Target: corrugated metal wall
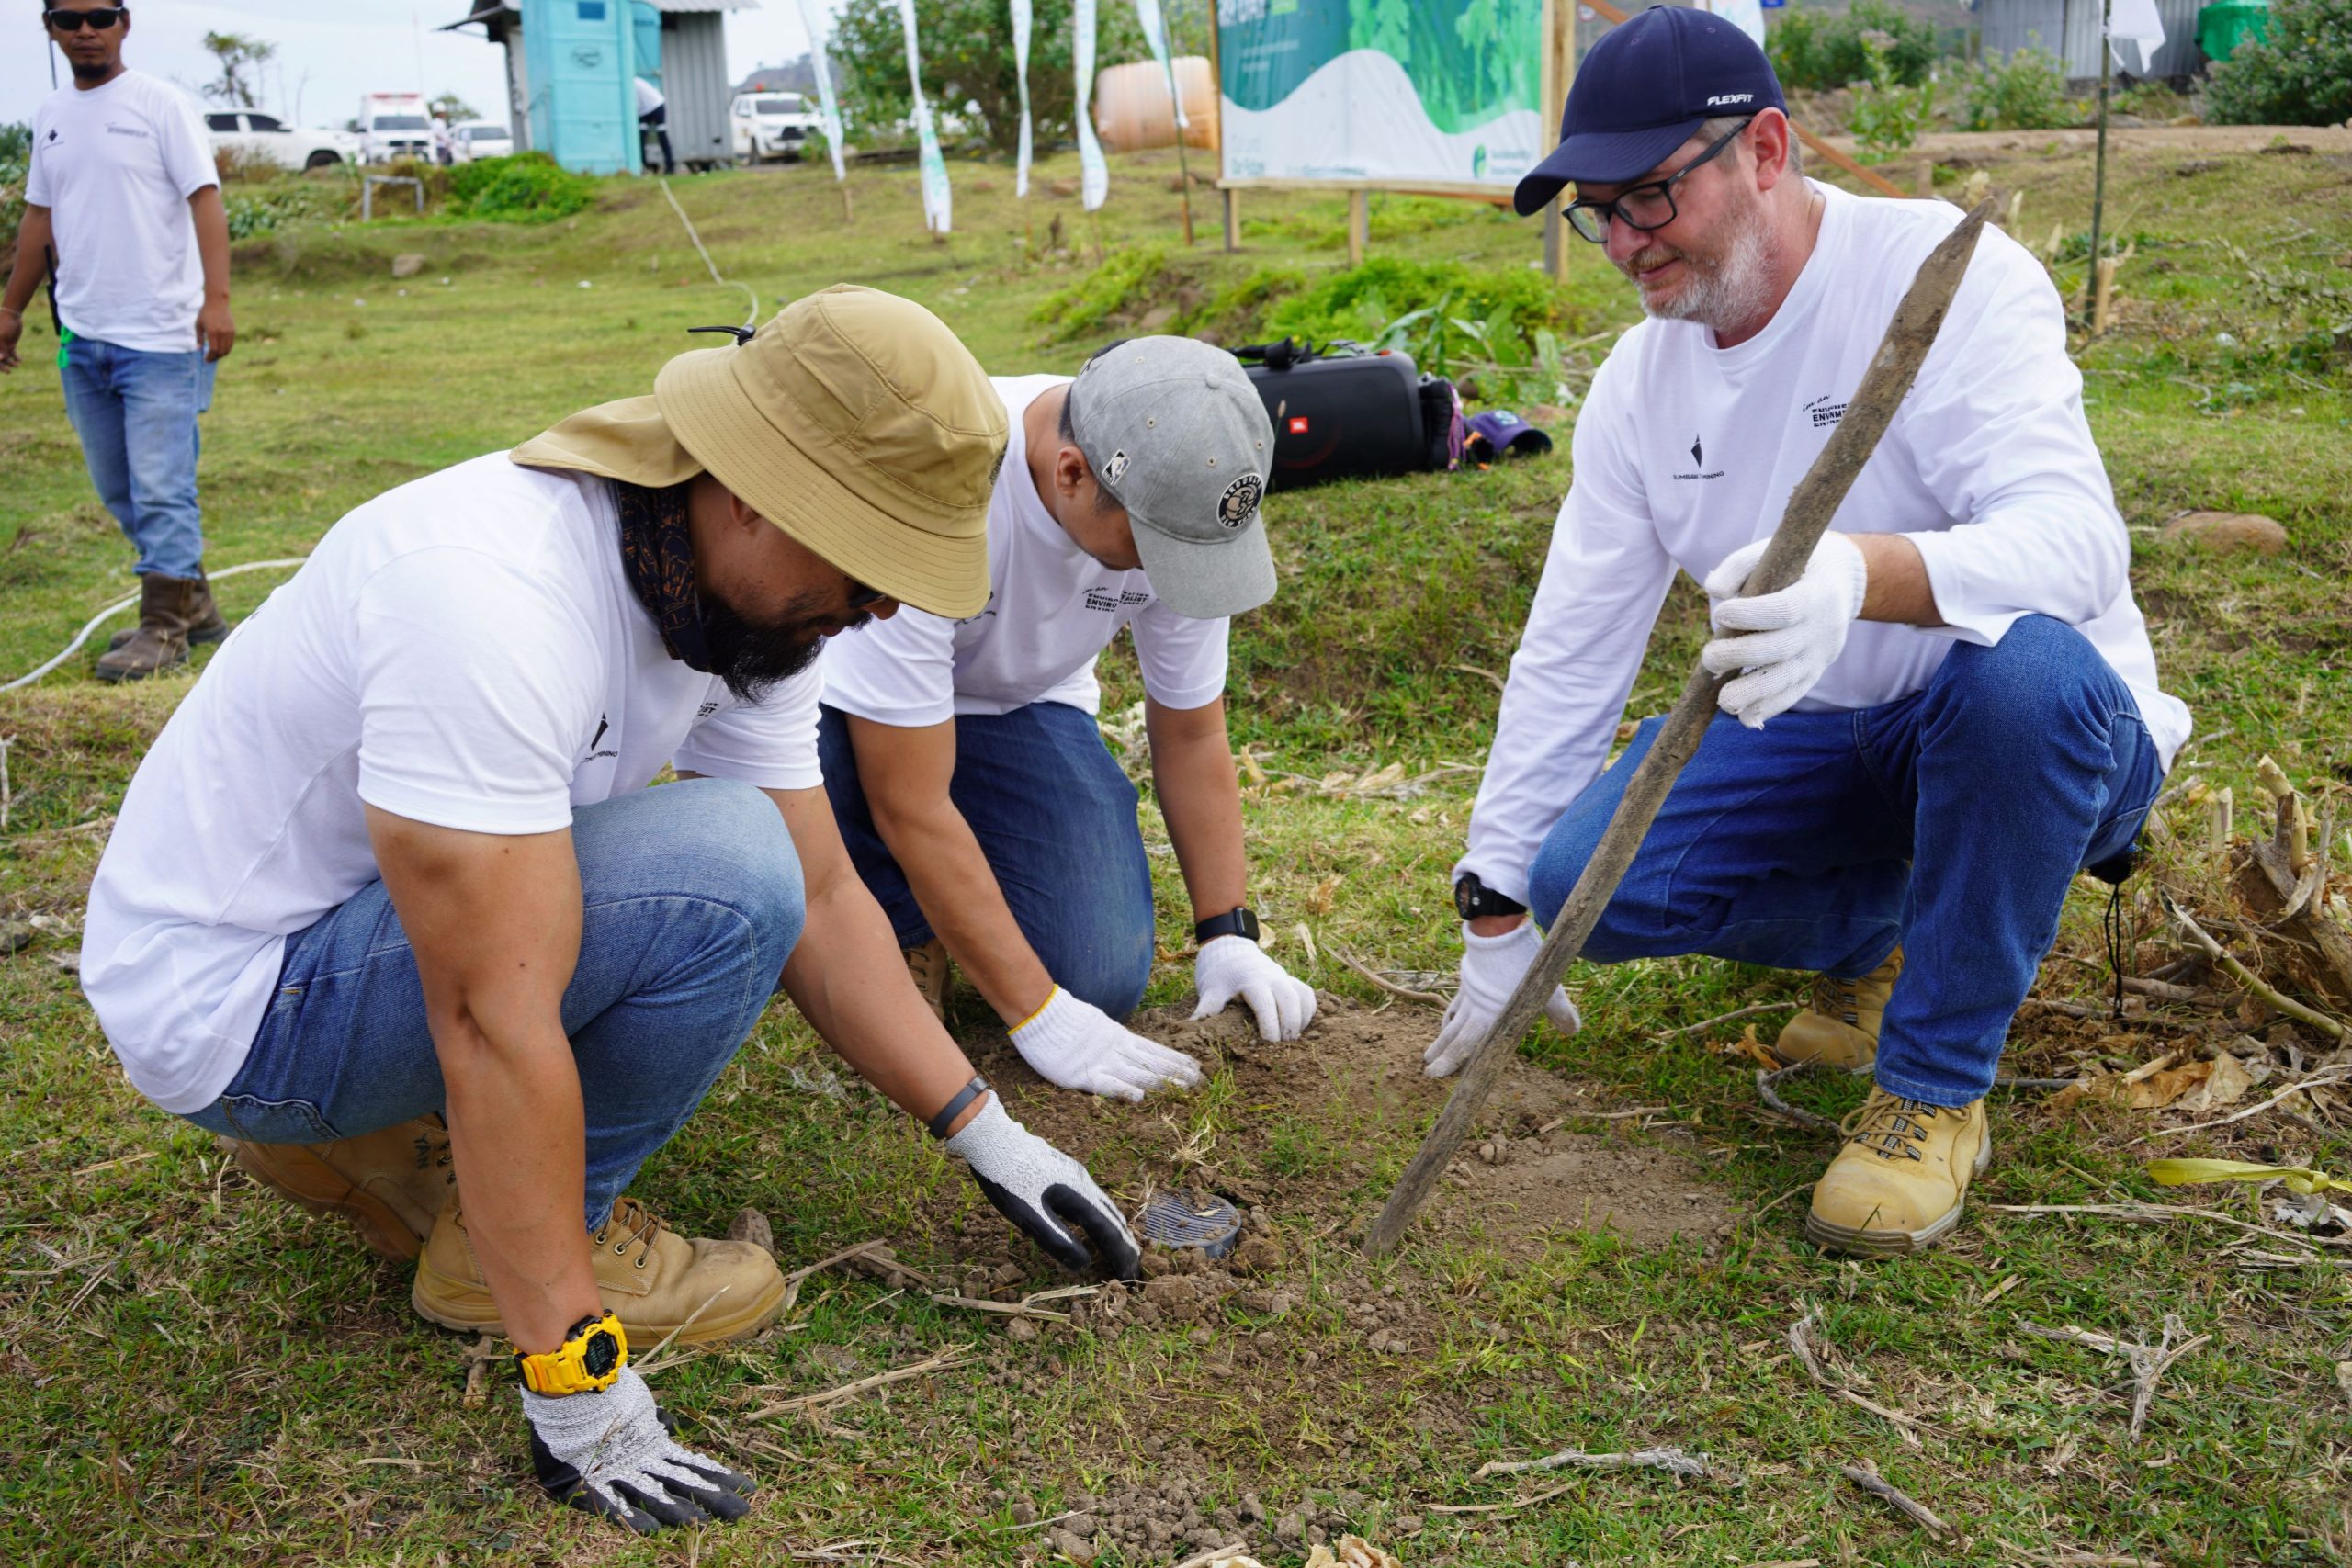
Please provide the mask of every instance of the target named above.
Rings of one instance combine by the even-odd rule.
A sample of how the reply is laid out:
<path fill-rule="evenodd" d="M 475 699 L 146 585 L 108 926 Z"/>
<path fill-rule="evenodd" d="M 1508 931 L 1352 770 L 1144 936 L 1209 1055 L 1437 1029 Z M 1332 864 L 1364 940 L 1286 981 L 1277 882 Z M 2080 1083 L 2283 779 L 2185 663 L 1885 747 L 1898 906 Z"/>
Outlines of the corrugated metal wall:
<path fill-rule="evenodd" d="M 702 13 L 664 13 L 662 19 L 662 86 L 667 107 L 667 126 L 675 155 L 682 165 L 731 162 L 730 82 L 726 66 L 722 12 Z"/>
<path fill-rule="evenodd" d="M 1986 55 L 2004 55 L 2027 47 L 2037 47 L 2059 58 L 2069 79 L 2095 82 L 2100 73 L 2098 36 L 2102 0 L 1983 0 L 1982 43 Z M 2195 44 L 2197 19 L 2203 0 L 2156 0 L 2167 39 L 2146 74 L 2156 77 L 2193 74 L 2204 62 Z"/>

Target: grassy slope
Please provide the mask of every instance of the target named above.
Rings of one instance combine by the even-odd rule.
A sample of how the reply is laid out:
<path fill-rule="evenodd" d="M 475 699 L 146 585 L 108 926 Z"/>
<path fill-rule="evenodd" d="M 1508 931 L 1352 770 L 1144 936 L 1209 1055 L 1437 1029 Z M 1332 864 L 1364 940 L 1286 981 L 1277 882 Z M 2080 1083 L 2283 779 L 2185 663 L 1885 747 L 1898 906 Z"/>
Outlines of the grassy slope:
<path fill-rule="evenodd" d="M 1377 1362 L 1329 1311 L 1294 1318 L 1261 1409 L 1202 1423 L 1191 1459 L 1223 1496 L 1361 1489 L 1363 1521 L 1391 1534 L 1399 1506 L 1428 1518 L 1408 1562 L 2007 1562 L 2066 1546 L 2203 1564 L 2343 1561 L 2345 1413 L 2330 1364 L 2352 1355 L 2345 1275 L 2233 1268 L 2211 1231 L 1979 1216 L 1933 1258 L 1872 1269 L 1823 1260 L 1793 1239 L 1795 1208 L 1826 1145 L 1753 1119 L 1745 1073 L 1671 1026 L 1795 992 L 1791 978 L 1693 962 L 1586 974 L 1586 1033 L 1533 1047 L 1634 1104 L 1683 1107 L 1692 1129 L 1616 1134 L 1700 1149 L 1713 1184 L 1756 1215 L 1716 1258 L 1582 1239 L 1508 1261 L 1428 1238 L 1392 1276 L 1436 1292 L 1442 1348 L 1409 1367 Z M 749 1386 L 826 1387 L 817 1347 L 862 1347 L 880 1364 L 976 1336 L 976 1325 L 862 1280 L 816 1290 L 802 1329 L 672 1371 L 664 1396 L 767 1487 L 754 1523 L 692 1543 L 617 1540 L 547 1510 L 527 1489 L 511 1397 L 464 1409 L 458 1343 L 409 1315 L 405 1278 L 224 1171 L 209 1138 L 151 1110 L 124 1086 L 47 933 L 0 966 L 0 1161 L 13 1201 L 0 1312 L 0 1558 L 12 1562 L 756 1562 L 847 1537 L 920 1561 L 1006 1562 L 1035 1554 L 998 1488 L 1041 1505 L 1164 1463 L 1107 1438 L 1201 1382 L 1193 1348 L 1175 1331 L 989 1343 L 989 1378 L 936 1379 L 923 1394 L 760 1435 L 736 1406 Z M 2110 222 L 2143 238 L 2124 332 L 2089 352 L 2091 412 L 2141 547 L 2135 569 L 2167 675 L 2210 731 L 2193 762 L 2242 790 L 2260 751 L 2313 780 L 2351 764 L 2346 580 L 2352 561 L 2352 404 L 2342 367 L 2251 367 L 2213 334 L 2254 344 L 2275 320 L 2207 235 L 2228 231 L 2268 262 L 2345 271 L 2352 177 L 2330 160 L 2246 156 L 2192 178 L 2124 152 Z M 523 436 L 584 402 L 641 390 L 689 324 L 741 319 L 737 294 L 712 287 L 657 189 L 635 186 L 549 229 L 401 223 L 251 246 L 240 277 L 241 344 L 207 429 L 204 484 L 215 565 L 300 552 L 341 512 L 391 483 Z M 1493 687 L 1523 612 L 1567 467 L 1564 456 L 1489 474 L 1329 489 L 1272 507 L 1285 590 L 1237 633 L 1238 729 L 1274 768 L 1300 774 L 1482 756 Z M 842 277 L 898 289 L 938 309 L 995 372 L 1073 368 L 1086 344 L 1043 344 L 1030 312 L 1093 256 L 1024 265 L 1005 171 L 959 173 L 957 236 L 939 245 L 921 234 L 910 172 L 860 175 L 854 224 L 809 170 L 680 185 L 718 265 L 773 301 Z M 818 1046 L 785 1008 L 640 1190 L 691 1230 L 760 1203 L 791 1259 L 883 1233 L 917 1258 L 953 1250 L 936 1211 L 967 1203 L 960 1180 L 867 1096 L 836 1102 L 789 1087 Z M 1280 931 L 1308 924 L 1328 953 L 1312 978 L 1332 993 L 1377 999 L 1327 956 L 1332 942 L 1401 968 L 1448 965 L 1443 878 L 1469 797 L 1447 791 L 1408 804 L 1259 793 L 1250 806 L 1260 898 Z M 0 903 L 75 923 L 98 838 L 64 830 L 107 811 L 186 682 L 107 692 L 69 672 L 0 701 L 15 796 L 0 855 Z M 125 586 L 123 548 L 82 477 L 41 339 L 0 392 L 0 675 L 30 667 Z M 2076 1202 L 2149 1194 L 2129 1118 L 2062 1118 L 2027 1102 L 1996 1110 L 2002 1155 L 1981 1190 L 1993 1202 Z M 1486 1458 L 1656 1442 L 1711 1449 L 1747 1472 L 1743 1490 L 1601 1475 L 1504 1523 L 1423 1509 L 1510 1495 L 1459 1481 Z M 2167 1311 L 2216 1342 L 2173 1371 L 2143 1440 L 2126 1440 L 2110 1366 L 2020 1334 L 2017 1319 L 2150 1332 Z M 1493 213 L 1383 201 L 1374 247 L 1516 267 L 1532 253 L 1532 231 Z M 1250 197 L 1249 255 L 1184 263 L 1209 288 L 1263 265 L 1340 265 L 1338 202 Z M 1932 1423 L 1924 1449 L 1808 1386 L 1775 1351 L 1805 1301 L 1875 1398 Z M 2294 547 L 2277 560 L 2211 562 L 2155 538 L 2154 525 L 2199 505 L 2266 511 L 2289 524 Z M 1837 1481 L 1834 1462 L 1862 1454 L 1968 1530 L 1966 1547 L 1930 1544 Z M 2027 234 L 2087 218 L 2087 160 L 2023 157 L 1993 174 L 2027 190 Z M 1109 250 L 1173 230 L 1167 161 L 1126 165 L 1098 234 Z M 1675 598 L 1632 711 L 1662 707 L 1699 625 L 1687 588 Z M 1347 1231 L 1282 1215 L 1317 1303 L 1345 1287 Z M 2230 1147 L 2346 1168 L 2352 1145 L 2272 1118 Z M 1629 318 L 1623 288 L 1581 254 L 1572 293 L 1602 321 Z M 1416 1431 L 1414 1399 L 1478 1390 L 1465 1430 Z M 1377 1161 L 1343 1217 L 1360 1222 L 1408 1150 Z M 1072 200 L 1041 200 L 1091 250 L 1098 233 Z M 222 584 L 232 615 L 258 603 L 271 574 Z M 407 250 L 429 258 L 421 276 L 396 286 L 385 264 Z M 2092 971 L 2053 964 L 2049 989 L 2092 987 Z M 2087 897 L 2064 942 L 2093 952 Z M 1811 1102 L 1840 1110 L 1857 1092 L 1825 1085 Z M 1154 987 L 1168 1001 L 1187 988 L 1178 964 Z"/>

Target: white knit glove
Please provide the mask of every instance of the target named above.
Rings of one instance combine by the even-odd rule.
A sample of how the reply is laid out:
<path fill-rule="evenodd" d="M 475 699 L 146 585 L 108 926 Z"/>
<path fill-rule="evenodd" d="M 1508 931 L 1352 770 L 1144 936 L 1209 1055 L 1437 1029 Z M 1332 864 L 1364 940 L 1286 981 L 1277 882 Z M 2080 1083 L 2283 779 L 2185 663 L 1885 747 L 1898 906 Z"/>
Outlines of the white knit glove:
<path fill-rule="evenodd" d="M 1196 1021 L 1221 1011 L 1238 996 L 1251 1010 L 1263 1041 L 1298 1039 L 1314 1017 L 1317 1001 L 1313 988 L 1291 976 L 1282 965 L 1266 955 L 1256 942 L 1237 934 L 1215 938 L 1200 949 L 1195 963 L 1195 980 L 1201 1004 L 1191 1017 Z"/>
<path fill-rule="evenodd" d="M 999 1211 L 1071 1272 L 1133 1280 L 1139 1273 L 1139 1248 L 1119 1213 L 1079 1161 L 1028 1131 L 1004 1111 L 1000 1098 L 992 1092 L 966 1126 L 944 1142 L 945 1148 L 967 1161 L 984 1194 Z M 1095 1257 L 1069 1229 L 1073 1226 L 1092 1245 Z"/>
<path fill-rule="evenodd" d="M 1845 535 L 1830 531 L 1822 536 L 1798 581 L 1777 592 L 1749 597 L 1737 596 L 1770 541 L 1760 539 L 1731 554 L 1709 574 L 1702 587 L 1713 601 L 1712 622 L 1718 632 L 1738 634 L 1712 639 L 1702 649 L 1702 663 L 1709 671 L 1724 675 L 1744 671 L 1722 688 L 1717 705 L 1754 729 L 1804 697 L 1841 652 L 1850 627 L 1861 610 L 1868 582 L 1868 567 L 1860 548 Z"/>
<path fill-rule="evenodd" d="M 1011 1039 L 1023 1058 L 1042 1077 L 1056 1085 L 1137 1102 L 1147 1091 L 1164 1087 L 1193 1088 L 1201 1081 L 1201 1070 L 1193 1057 L 1160 1045 L 1129 1031 L 1097 1008 L 1057 987 L 1046 1004 L 1027 1021 L 1011 1031 Z"/>
<path fill-rule="evenodd" d="M 624 1367 L 616 1382 L 605 1391 L 550 1397 L 525 1390 L 522 1394 L 537 1477 L 550 1495 L 579 1509 L 623 1522 L 642 1535 L 662 1528 L 739 1518 L 748 1512 L 752 1481 L 677 1444 L 669 1434 L 649 1388 L 634 1367 Z"/>
<path fill-rule="evenodd" d="M 1458 1071 L 1489 1031 L 1542 947 L 1542 939 L 1532 920 L 1526 920 L 1504 935 L 1482 938 L 1464 923 L 1459 988 L 1442 1019 L 1440 1033 L 1423 1054 L 1427 1076 L 1442 1078 Z M 1555 987 L 1545 1005 L 1545 1014 L 1563 1035 L 1573 1035 L 1580 1026 L 1580 1017 L 1563 988 Z"/>

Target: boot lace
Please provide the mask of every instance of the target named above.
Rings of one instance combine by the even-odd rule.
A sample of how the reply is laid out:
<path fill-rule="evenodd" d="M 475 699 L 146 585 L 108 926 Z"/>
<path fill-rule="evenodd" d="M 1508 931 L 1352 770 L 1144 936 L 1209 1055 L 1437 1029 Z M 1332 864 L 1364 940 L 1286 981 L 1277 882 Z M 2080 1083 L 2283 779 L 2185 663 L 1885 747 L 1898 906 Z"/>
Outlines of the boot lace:
<path fill-rule="evenodd" d="M 1929 1140 L 1931 1124 L 1943 1109 L 1875 1089 L 1863 1104 L 1841 1122 L 1839 1130 L 1848 1142 L 1867 1147 L 1884 1159 L 1907 1158 L 1916 1162 L 1925 1159 L 1920 1147 Z"/>
<path fill-rule="evenodd" d="M 928 993 L 941 979 L 942 954 L 931 945 L 905 950 L 905 960 L 911 977 L 918 987 Z"/>
<path fill-rule="evenodd" d="M 1849 1026 L 1858 1026 L 1860 978 L 1841 978 L 1823 972 L 1815 976 L 1811 1005 L 1814 1011 L 1826 1016 L 1838 1018 Z"/>
<path fill-rule="evenodd" d="M 637 1200 L 623 1195 L 616 1201 L 605 1224 L 591 1238 L 594 1245 L 601 1247 L 616 1235 L 618 1239 L 612 1241 L 612 1249 L 616 1256 L 627 1256 L 632 1245 L 643 1244 L 635 1260 L 636 1268 L 644 1269 L 650 1256 L 653 1243 L 664 1227 L 664 1223 Z"/>

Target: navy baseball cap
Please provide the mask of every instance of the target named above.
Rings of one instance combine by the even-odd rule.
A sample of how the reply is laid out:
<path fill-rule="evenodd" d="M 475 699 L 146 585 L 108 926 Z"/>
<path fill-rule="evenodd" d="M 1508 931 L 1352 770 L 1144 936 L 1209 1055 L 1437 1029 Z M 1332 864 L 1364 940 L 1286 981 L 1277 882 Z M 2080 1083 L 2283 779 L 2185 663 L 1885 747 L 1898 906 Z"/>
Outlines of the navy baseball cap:
<path fill-rule="evenodd" d="M 1752 115 L 1767 107 L 1786 109 L 1781 85 L 1764 52 L 1744 31 L 1723 17 L 1688 7 L 1657 5 L 1613 28 L 1592 48 L 1577 72 L 1564 110 L 1559 146 L 1517 184 L 1513 205 L 1521 217 L 1541 210 L 1570 182 L 1613 184 L 1635 179 L 1657 166 L 1710 118 Z"/>

